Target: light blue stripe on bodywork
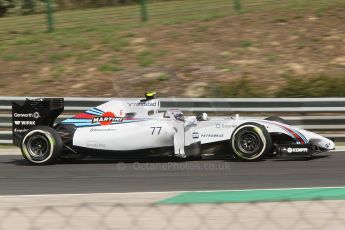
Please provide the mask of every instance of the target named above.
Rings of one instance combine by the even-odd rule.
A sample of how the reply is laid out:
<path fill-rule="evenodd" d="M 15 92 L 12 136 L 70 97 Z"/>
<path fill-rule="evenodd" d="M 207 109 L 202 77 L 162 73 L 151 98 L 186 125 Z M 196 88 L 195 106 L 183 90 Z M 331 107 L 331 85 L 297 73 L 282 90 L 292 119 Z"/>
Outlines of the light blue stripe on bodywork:
<path fill-rule="evenodd" d="M 71 119 L 67 119 L 63 121 L 61 122 L 63 123 L 90 123 L 90 119 L 77 119 L 69 118 Z"/>
<path fill-rule="evenodd" d="M 93 108 L 90 110 L 94 110 L 98 112 L 103 114 L 105 112 L 97 108 Z"/>
<path fill-rule="evenodd" d="M 294 129 L 291 129 L 296 133 L 303 139 L 305 143 L 309 143 L 309 141 L 303 134 L 298 131 Z"/>
<path fill-rule="evenodd" d="M 68 119 L 63 121 L 62 122 L 62 123 L 67 124 L 72 124 L 78 127 L 98 126 L 102 126 L 101 125 L 100 123 L 94 123 L 90 122 L 93 120 L 89 119 Z M 139 122 L 149 120 L 151 119 L 147 119 L 143 118 L 144 119 L 136 120 L 125 120 L 121 122 L 114 122 L 110 125 L 124 124 L 129 123 Z"/>
<path fill-rule="evenodd" d="M 266 122 L 270 124 L 274 124 L 277 125 L 285 130 L 289 136 L 293 138 L 296 142 L 300 144 L 299 140 L 292 134 L 291 134 L 289 130 L 282 125 L 278 124 L 274 123 L 276 122 L 271 122 L 267 120 L 263 121 Z M 294 129 L 291 127 L 289 127 L 289 129 L 296 133 L 296 134 L 300 136 L 305 143 L 309 143 L 309 140 L 302 134 L 298 131 Z"/>
<path fill-rule="evenodd" d="M 99 116 L 102 115 L 103 115 L 104 112 L 100 112 L 96 110 L 90 109 L 91 110 L 87 110 L 86 113 Z"/>

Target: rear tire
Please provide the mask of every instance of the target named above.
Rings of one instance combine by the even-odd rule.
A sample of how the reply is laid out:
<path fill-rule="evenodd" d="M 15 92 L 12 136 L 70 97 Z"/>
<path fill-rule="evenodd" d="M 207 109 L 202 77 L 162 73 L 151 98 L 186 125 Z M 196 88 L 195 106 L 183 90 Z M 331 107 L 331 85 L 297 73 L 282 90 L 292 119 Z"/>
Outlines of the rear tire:
<path fill-rule="evenodd" d="M 261 159 L 265 157 L 268 152 L 272 149 L 272 143 L 271 138 L 269 133 L 264 126 L 253 122 L 249 122 L 241 125 L 233 132 L 231 140 L 232 148 L 235 157 L 245 161 L 256 161 Z"/>
<path fill-rule="evenodd" d="M 62 152 L 63 148 L 63 143 L 57 131 L 50 127 L 46 126 L 36 126 L 28 131 L 28 132 L 23 139 L 21 147 L 23 157 L 31 163 L 38 165 L 43 165 L 52 164 L 56 162 Z"/>

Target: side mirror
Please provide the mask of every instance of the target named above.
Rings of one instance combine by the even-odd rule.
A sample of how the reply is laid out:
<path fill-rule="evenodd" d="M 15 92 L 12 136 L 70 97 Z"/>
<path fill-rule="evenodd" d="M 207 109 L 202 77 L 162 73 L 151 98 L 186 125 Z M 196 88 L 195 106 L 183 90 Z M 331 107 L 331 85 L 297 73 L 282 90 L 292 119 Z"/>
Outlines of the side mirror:
<path fill-rule="evenodd" d="M 207 113 L 201 113 L 197 114 L 197 117 L 196 117 L 198 121 L 204 121 L 208 120 L 208 116 Z"/>

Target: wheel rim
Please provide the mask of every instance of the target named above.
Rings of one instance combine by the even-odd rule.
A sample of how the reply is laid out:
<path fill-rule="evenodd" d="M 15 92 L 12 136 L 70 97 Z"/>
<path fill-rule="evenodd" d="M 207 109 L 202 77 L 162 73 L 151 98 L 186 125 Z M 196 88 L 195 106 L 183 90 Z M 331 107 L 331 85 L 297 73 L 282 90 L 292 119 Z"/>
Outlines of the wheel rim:
<path fill-rule="evenodd" d="M 260 137 L 254 132 L 245 132 L 238 137 L 238 144 L 240 151 L 246 154 L 251 155 L 255 154 L 259 148 L 260 146 Z"/>
<path fill-rule="evenodd" d="M 35 135 L 30 138 L 27 143 L 27 146 L 29 154 L 35 159 L 42 159 L 46 158 L 49 154 L 50 151 L 49 142 L 45 136 L 41 135 Z"/>

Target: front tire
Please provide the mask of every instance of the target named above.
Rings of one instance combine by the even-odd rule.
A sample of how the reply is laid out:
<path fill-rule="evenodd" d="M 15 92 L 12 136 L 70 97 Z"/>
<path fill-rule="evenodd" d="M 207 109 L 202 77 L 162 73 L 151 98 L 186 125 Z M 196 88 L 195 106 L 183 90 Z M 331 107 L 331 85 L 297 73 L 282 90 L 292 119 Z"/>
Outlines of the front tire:
<path fill-rule="evenodd" d="M 235 157 L 245 161 L 256 161 L 261 159 L 265 157 L 267 153 L 272 149 L 272 143 L 271 138 L 268 132 L 265 127 L 259 124 L 253 122 L 249 122 L 241 125 L 233 132 L 231 140 L 232 147 Z"/>
<path fill-rule="evenodd" d="M 63 149 L 63 143 L 57 131 L 50 127 L 46 126 L 37 126 L 28 131 L 28 132 L 23 139 L 21 147 L 23 157 L 31 163 L 38 165 L 43 165 L 52 164 L 56 162 L 60 155 Z"/>

